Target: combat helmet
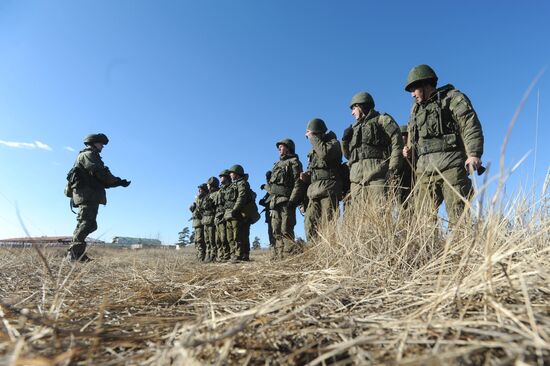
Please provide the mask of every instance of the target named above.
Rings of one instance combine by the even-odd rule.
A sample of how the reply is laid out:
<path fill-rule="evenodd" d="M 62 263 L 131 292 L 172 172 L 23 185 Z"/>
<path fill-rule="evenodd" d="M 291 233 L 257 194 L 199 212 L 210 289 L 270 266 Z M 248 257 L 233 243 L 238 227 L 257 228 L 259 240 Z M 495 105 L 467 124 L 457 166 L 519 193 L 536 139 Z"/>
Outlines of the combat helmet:
<path fill-rule="evenodd" d="M 219 187 L 219 179 L 213 176 L 209 178 L 207 182 L 208 185 L 216 187 Z"/>
<path fill-rule="evenodd" d="M 108 137 L 104 134 L 103 133 L 100 133 L 96 134 L 90 134 L 85 137 L 83 141 L 85 145 L 89 145 L 95 143 L 102 143 L 103 145 L 107 145 L 109 141 Z"/>
<path fill-rule="evenodd" d="M 315 119 L 310 120 L 307 126 L 307 130 L 309 130 L 315 133 L 324 133 L 328 130 L 327 129 L 325 122 L 321 119 L 317 118 L 313 118 Z"/>
<path fill-rule="evenodd" d="M 293 155 L 295 152 L 295 144 L 292 139 L 282 139 L 276 143 L 276 146 L 277 148 L 282 144 L 286 146 Z"/>
<path fill-rule="evenodd" d="M 220 177 L 225 176 L 229 176 L 230 172 L 228 169 L 225 169 L 221 171 L 218 176 Z"/>
<path fill-rule="evenodd" d="M 237 164 L 236 164 L 234 165 L 228 169 L 230 173 L 235 173 L 239 175 L 240 176 L 245 176 L 244 169 L 241 165 Z"/>
<path fill-rule="evenodd" d="M 430 66 L 425 64 L 421 64 L 416 66 L 411 69 L 408 75 L 407 80 L 405 87 L 405 91 L 411 92 L 413 84 L 421 81 L 432 82 L 436 85 L 438 78 L 434 70 Z"/>
<path fill-rule="evenodd" d="M 351 108 L 356 104 L 363 104 L 367 106 L 368 110 L 372 109 L 375 107 L 375 103 L 373 98 L 369 93 L 365 92 L 359 92 L 354 95 L 351 100 L 350 104 L 350 108 Z M 368 111 L 364 111 L 365 113 Z"/>
<path fill-rule="evenodd" d="M 208 191 L 208 187 L 206 183 L 203 183 L 199 185 L 198 188 L 203 190 L 207 192 Z"/>

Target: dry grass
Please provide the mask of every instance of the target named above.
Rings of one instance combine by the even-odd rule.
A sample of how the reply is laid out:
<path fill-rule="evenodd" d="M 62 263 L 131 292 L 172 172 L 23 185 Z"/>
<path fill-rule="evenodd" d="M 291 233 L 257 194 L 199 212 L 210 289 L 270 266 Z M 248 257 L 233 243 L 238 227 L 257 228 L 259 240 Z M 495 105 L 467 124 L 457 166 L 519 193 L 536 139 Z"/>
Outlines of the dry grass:
<path fill-rule="evenodd" d="M 95 262 L 73 265 L 63 260 L 63 251 L 60 247 L 44 250 L 43 259 L 35 249 L 0 249 L 0 331 L 0 364 L 23 365 L 53 365 L 84 364 L 95 365 L 304 364 L 495 365 L 550 364 L 550 226 L 547 195 L 544 191 L 539 201 L 515 200 L 514 209 L 490 207 L 477 218 L 475 226 L 461 227 L 448 234 L 441 233 L 432 219 L 423 215 L 411 216 L 391 208 L 356 207 L 348 210 L 344 219 L 324 227 L 321 238 L 298 257 L 282 262 L 270 263 L 266 252 L 253 252 L 252 262 L 237 264 L 195 264 L 193 251 L 90 249 Z M 502 212 L 506 209 L 515 214 L 507 218 Z"/>

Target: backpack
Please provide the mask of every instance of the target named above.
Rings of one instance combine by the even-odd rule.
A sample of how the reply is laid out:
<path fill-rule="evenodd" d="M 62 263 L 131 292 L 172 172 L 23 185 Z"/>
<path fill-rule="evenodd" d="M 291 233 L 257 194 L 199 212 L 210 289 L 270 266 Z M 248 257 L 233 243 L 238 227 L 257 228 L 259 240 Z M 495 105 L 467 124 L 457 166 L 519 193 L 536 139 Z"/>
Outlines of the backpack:
<path fill-rule="evenodd" d="M 252 190 L 250 190 L 251 198 L 251 199 L 242 209 L 242 214 L 245 221 L 251 225 L 257 222 L 260 218 L 261 217 L 258 208 L 256 204 L 256 193 Z"/>

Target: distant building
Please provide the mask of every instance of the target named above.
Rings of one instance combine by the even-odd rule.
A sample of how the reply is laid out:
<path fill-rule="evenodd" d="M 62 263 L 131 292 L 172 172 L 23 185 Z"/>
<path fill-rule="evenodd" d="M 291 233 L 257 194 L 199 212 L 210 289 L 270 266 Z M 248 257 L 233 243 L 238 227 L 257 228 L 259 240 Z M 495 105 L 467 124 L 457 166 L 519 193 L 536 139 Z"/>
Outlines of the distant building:
<path fill-rule="evenodd" d="M 133 246 L 140 245 L 141 247 L 146 246 L 158 246 L 162 245 L 161 240 L 156 239 L 129 237 L 115 236 L 112 240 L 112 244 L 116 245 L 125 246 Z"/>
<path fill-rule="evenodd" d="M 33 245 L 33 244 L 43 246 L 60 246 L 69 245 L 72 240 L 72 236 L 43 236 L 39 237 L 24 237 L 18 238 L 0 239 L 0 246 L 11 247 L 29 247 Z M 88 244 L 95 245 L 99 245 L 104 244 L 104 242 L 93 238 L 89 238 L 85 240 Z"/>

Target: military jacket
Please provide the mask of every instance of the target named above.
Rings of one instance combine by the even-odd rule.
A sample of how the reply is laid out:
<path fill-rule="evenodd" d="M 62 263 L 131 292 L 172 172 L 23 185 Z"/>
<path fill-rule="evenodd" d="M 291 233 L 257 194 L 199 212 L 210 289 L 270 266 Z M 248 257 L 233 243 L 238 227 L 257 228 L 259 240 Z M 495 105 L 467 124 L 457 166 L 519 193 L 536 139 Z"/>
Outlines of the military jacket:
<path fill-rule="evenodd" d="M 301 186 L 299 179 L 299 175 L 303 170 L 301 162 L 296 154 L 289 154 L 282 157 L 273 165 L 271 177 L 268 183 L 268 189 L 270 193 L 268 197 L 269 207 L 272 209 L 279 204 L 290 201 L 297 205 L 301 200 L 300 194 Z"/>
<path fill-rule="evenodd" d="M 202 217 L 201 221 L 202 225 L 214 225 L 215 216 L 216 212 L 216 206 L 215 199 L 218 192 L 218 188 L 216 190 L 209 192 L 204 198 L 201 203 L 201 207 Z"/>
<path fill-rule="evenodd" d="M 227 183 L 221 185 L 219 190 L 214 193 L 216 194 L 212 197 L 214 201 L 215 207 L 215 223 L 218 224 L 224 221 L 223 220 L 223 219 L 225 211 L 225 198 L 224 200 L 225 191 L 227 190 L 231 183 Z"/>
<path fill-rule="evenodd" d="M 307 195 L 310 199 L 326 197 L 334 195 L 341 195 L 342 185 L 340 174 L 342 159 L 342 153 L 341 146 L 334 133 L 330 131 L 321 136 L 315 135 L 311 135 L 309 140 L 312 145 L 312 149 L 308 155 L 308 171 L 310 174 L 311 182 L 307 189 Z"/>
<path fill-rule="evenodd" d="M 77 185 L 73 190 L 73 200 L 75 205 L 88 204 L 101 204 L 105 205 L 107 202 L 105 189 L 120 185 L 121 178 L 114 176 L 103 162 L 99 152 L 94 146 L 87 146 L 78 155 L 74 166 L 78 168 L 80 172 L 80 177 Z"/>
<path fill-rule="evenodd" d="M 372 109 L 368 114 L 354 123 L 351 127 L 354 132 L 350 141 L 343 141 L 342 148 L 345 157 L 347 158 L 350 169 L 350 180 L 355 183 L 364 184 L 374 179 L 385 179 L 388 169 L 398 173 L 402 166 L 402 157 L 403 141 L 399 127 L 393 118 L 387 114 L 382 114 Z"/>
<path fill-rule="evenodd" d="M 473 107 L 467 96 L 449 84 L 440 88 L 424 103 L 415 103 L 412 109 L 409 124 L 409 131 L 410 141 L 417 156 L 416 174 L 434 173 L 438 170 L 442 171 L 450 168 L 463 167 L 468 156 L 482 157 L 484 140 L 481 124 Z"/>
<path fill-rule="evenodd" d="M 198 195 L 193 203 L 190 207 L 190 211 L 192 212 L 192 224 L 193 228 L 201 227 L 202 225 L 202 212 L 203 202 L 206 196 L 207 195 L 201 195 L 203 196 Z"/>

